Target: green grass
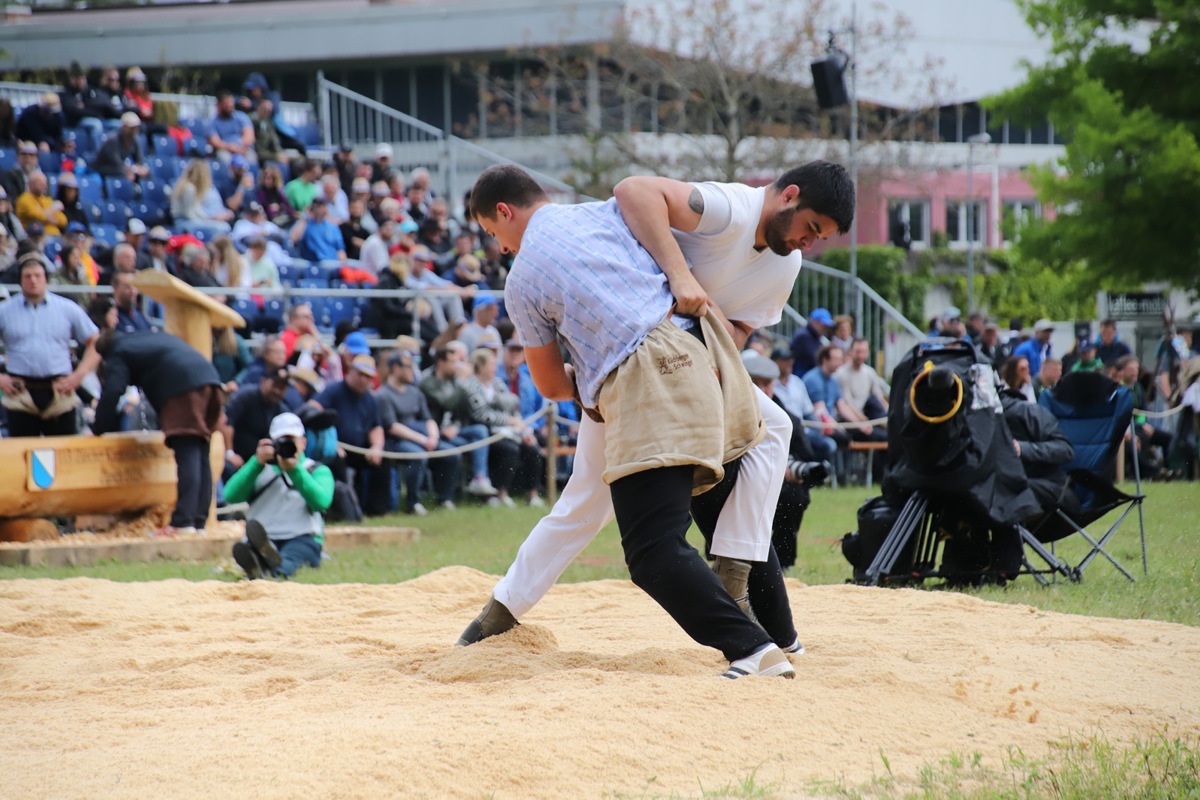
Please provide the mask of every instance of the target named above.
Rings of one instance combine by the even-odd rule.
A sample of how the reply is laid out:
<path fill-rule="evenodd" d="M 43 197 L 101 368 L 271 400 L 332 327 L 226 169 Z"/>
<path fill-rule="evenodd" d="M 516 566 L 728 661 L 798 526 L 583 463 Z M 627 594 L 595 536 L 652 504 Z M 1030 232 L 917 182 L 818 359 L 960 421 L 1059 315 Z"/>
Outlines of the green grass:
<path fill-rule="evenodd" d="M 913 798 L 979 800 L 1050 798 L 1089 800 L 1095 798 L 1200 799 L 1200 745 L 1194 733 L 1180 734 L 1164 730 L 1157 739 L 1115 745 L 1100 737 L 1060 742 L 1045 759 L 1032 760 L 1016 749 L 1006 754 L 998 767 L 986 766 L 1000 754 L 952 753 L 910 775 L 892 775 L 886 753 L 880 752 L 880 775 L 866 784 L 823 783 L 807 787 L 811 796 L 853 798 Z M 974 596 L 1068 613 L 1138 619 L 1143 618 L 1200 626 L 1200 603 L 1196 603 L 1200 551 L 1200 484 L 1154 484 L 1146 487 L 1145 518 L 1151 572 L 1143 577 L 1135 515 L 1110 542 L 1110 549 L 1138 578 L 1132 584 L 1100 558 L 1092 563 L 1080 584 L 1060 581 L 1044 588 L 1025 576 L 1009 586 L 969 590 Z M 467 505 L 452 513 L 434 511 L 424 519 L 396 516 L 367 522 L 420 527 L 422 536 L 415 543 L 335 551 L 320 570 L 302 570 L 294 580 L 305 583 L 383 583 L 404 581 L 448 565 L 466 565 L 497 576 L 506 570 L 525 535 L 544 511 L 530 508 L 502 509 Z M 816 491 L 801 531 L 797 564 L 791 576 L 811 585 L 843 583 L 851 571 L 840 552 L 839 538 L 856 526 L 856 510 L 869 493 L 860 487 Z M 228 559 L 202 562 L 103 563 L 78 567 L 0 567 L 0 579 L 90 577 L 122 581 L 237 579 Z M 562 578 L 568 582 L 627 577 L 615 526 L 607 527 Z M 698 786 L 694 794 L 659 794 L 650 782 L 644 792 L 620 797 L 669 798 L 775 798 L 793 795 L 750 775 L 717 786 Z M 1059 552 L 1075 563 L 1086 551 L 1086 546 L 1071 540 L 1060 544 Z"/>

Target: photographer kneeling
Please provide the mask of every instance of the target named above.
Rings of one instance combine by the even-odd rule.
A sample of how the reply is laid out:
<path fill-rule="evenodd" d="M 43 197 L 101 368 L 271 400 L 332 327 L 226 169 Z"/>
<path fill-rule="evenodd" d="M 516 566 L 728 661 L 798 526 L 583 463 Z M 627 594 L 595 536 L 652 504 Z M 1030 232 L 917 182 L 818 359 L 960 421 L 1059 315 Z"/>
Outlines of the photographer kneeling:
<path fill-rule="evenodd" d="M 329 468 L 304 456 L 306 438 L 303 423 L 294 413 L 281 413 L 270 422 L 269 439 L 260 439 L 255 455 L 230 478 L 225 487 L 225 498 L 229 503 L 248 502 L 246 537 L 232 547 L 232 556 L 251 580 L 270 575 L 289 577 L 301 566 L 320 567 L 324 528 L 323 513 L 331 504 L 334 492 L 334 478 Z"/>

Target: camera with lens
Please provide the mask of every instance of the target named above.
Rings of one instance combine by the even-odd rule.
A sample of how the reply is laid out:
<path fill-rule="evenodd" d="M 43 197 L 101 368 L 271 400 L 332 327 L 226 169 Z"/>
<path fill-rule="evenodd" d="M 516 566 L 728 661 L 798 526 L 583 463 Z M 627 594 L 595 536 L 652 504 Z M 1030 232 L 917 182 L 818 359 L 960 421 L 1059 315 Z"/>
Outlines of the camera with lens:
<path fill-rule="evenodd" d="M 293 458 L 298 454 L 298 447 L 294 438 L 288 437 L 283 437 L 272 441 L 272 445 L 274 449 L 277 460 L 285 460 Z"/>
<path fill-rule="evenodd" d="M 803 462 L 795 460 L 789 460 L 788 469 L 792 478 L 797 482 L 809 487 L 822 485 L 828 476 L 828 469 L 824 462 Z"/>

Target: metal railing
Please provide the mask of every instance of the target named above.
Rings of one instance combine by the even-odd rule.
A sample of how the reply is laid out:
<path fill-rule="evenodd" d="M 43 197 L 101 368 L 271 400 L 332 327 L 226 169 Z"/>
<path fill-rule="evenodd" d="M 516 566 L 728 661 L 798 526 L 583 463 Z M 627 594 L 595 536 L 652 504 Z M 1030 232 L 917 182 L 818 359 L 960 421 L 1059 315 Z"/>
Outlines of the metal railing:
<path fill-rule="evenodd" d="M 152 99 L 156 102 L 168 102 L 177 105 L 179 120 L 191 119 L 206 120 L 214 115 L 216 100 L 215 96 L 152 92 Z M 0 95 L 8 99 L 15 109 L 37 103 L 45 92 L 60 92 L 64 87 L 39 84 L 12 82 L 0 82 Z M 281 106 L 282 116 L 286 122 L 294 126 L 311 124 L 316 121 L 313 106 L 309 103 L 282 101 Z"/>
<path fill-rule="evenodd" d="M 806 259 L 788 303 L 784 308 L 783 320 L 768 330 L 785 344 L 807 324 L 806 314 L 817 308 L 826 308 L 832 315 L 851 314 L 853 290 L 857 290 L 862 300 L 862 318 L 856 321 L 854 335 L 867 338 L 875 355 L 874 365 L 882 376 L 888 376 L 902 355 L 925 337 L 925 333 L 878 293 L 860 279 L 852 277 L 847 273 Z"/>
<path fill-rule="evenodd" d="M 323 145 L 328 149 L 344 142 L 359 145 L 389 143 L 398 149 L 392 160 L 396 167 L 407 170 L 417 167 L 429 169 L 437 185 L 448 198 L 459 198 L 469 187 L 474 175 L 491 165 L 516 163 L 511 159 L 454 135 L 414 117 L 326 79 L 322 71 L 317 74 L 317 88 Z M 547 174 L 525 168 L 549 190 L 572 200 L 591 200 L 564 182 Z"/>

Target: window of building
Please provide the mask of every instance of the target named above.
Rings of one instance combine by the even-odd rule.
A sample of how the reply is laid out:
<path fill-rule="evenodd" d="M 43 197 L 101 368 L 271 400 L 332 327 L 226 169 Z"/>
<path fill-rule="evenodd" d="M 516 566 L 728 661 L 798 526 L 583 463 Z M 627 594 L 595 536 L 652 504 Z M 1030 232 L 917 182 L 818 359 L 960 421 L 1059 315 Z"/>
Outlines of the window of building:
<path fill-rule="evenodd" d="M 1006 244 L 1020 240 L 1020 229 L 1031 220 L 1040 219 L 1042 215 L 1042 211 L 1040 203 L 1032 199 L 1012 199 L 1003 201 L 1001 219 L 1001 232 Z"/>
<path fill-rule="evenodd" d="M 930 230 L 929 199 L 906 199 L 902 200 L 888 200 L 888 239 L 893 245 L 901 247 L 928 247 L 930 243 Z"/>
<path fill-rule="evenodd" d="M 964 246 L 970 241 L 978 245 L 984 243 L 983 234 L 986 224 L 986 202 L 978 200 L 970 202 L 960 201 L 948 201 L 946 207 L 946 229 L 948 242 L 953 246 Z"/>

